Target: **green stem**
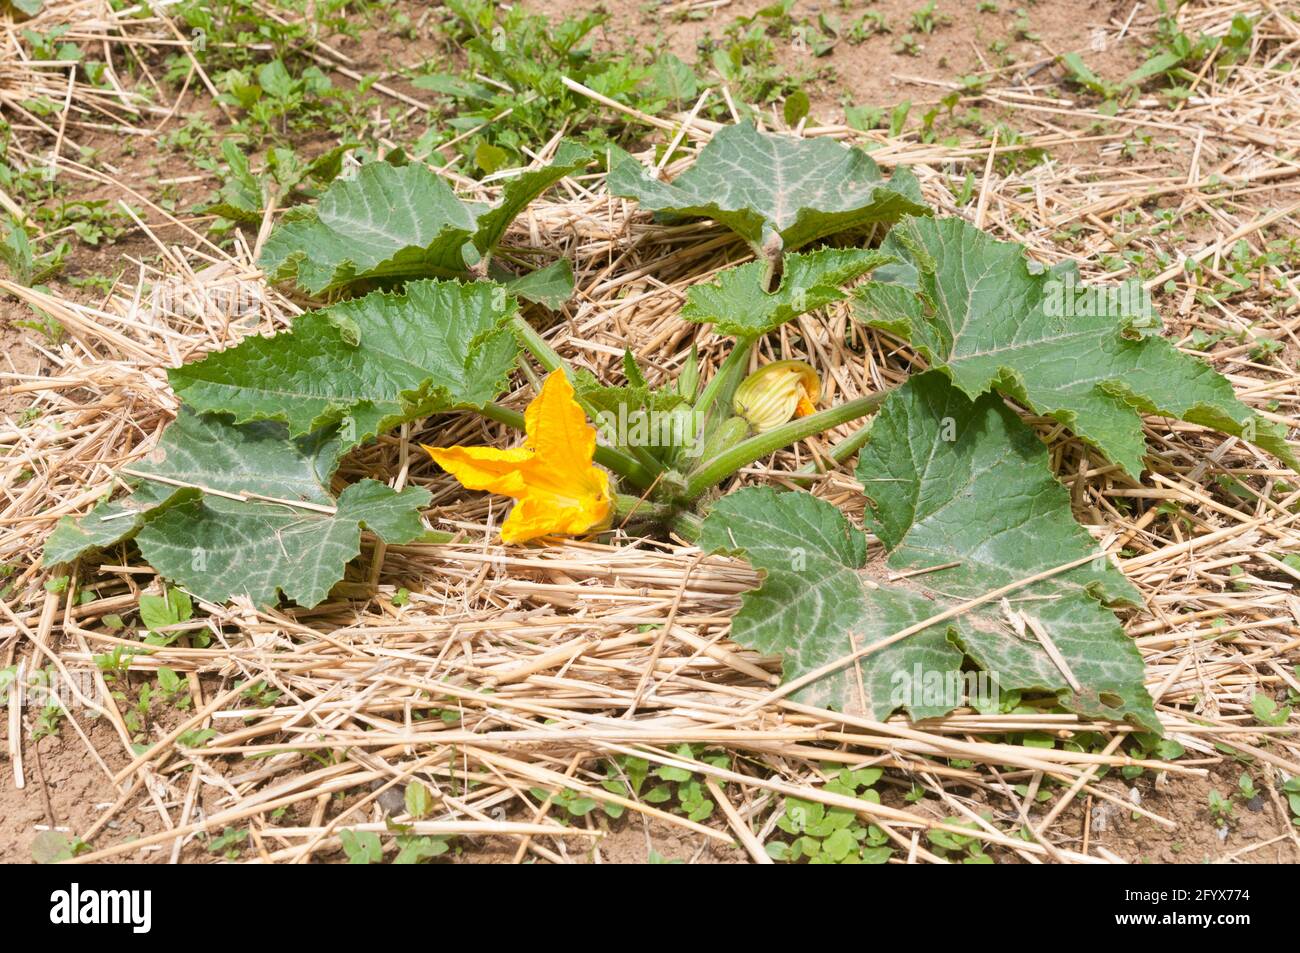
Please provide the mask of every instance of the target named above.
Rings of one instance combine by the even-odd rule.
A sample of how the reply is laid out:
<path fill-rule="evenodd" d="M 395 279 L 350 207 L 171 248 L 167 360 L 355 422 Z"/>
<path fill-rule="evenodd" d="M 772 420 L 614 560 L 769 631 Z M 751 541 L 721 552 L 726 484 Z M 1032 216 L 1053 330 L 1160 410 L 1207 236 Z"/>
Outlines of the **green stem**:
<path fill-rule="evenodd" d="M 693 543 L 697 541 L 703 528 L 703 519 L 699 514 L 684 510 L 672 519 L 671 528 L 680 536 L 689 542 Z"/>
<path fill-rule="evenodd" d="M 514 330 L 522 343 L 548 372 L 552 372 L 558 369 L 563 369 L 572 379 L 572 373 L 563 359 L 528 322 L 522 315 L 516 312 L 512 320 Z"/>
<path fill-rule="evenodd" d="M 613 521 L 615 526 L 631 515 L 639 519 L 654 520 L 666 520 L 671 518 L 675 515 L 676 509 L 670 505 L 628 494 L 615 494 L 614 499 Z"/>
<path fill-rule="evenodd" d="M 522 432 L 525 430 L 525 422 L 523 414 L 494 402 L 490 402 L 478 409 L 479 413 L 487 418 L 514 428 Z"/>
<path fill-rule="evenodd" d="M 871 431 L 871 423 L 869 422 L 861 427 L 848 437 L 832 446 L 825 456 L 834 464 L 841 465 L 845 463 L 863 447 L 869 439 Z M 820 460 L 815 460 L 803 466 L 794 472 L 801 475 L 814 475 L 823 471 Z M 803 485 L 807 481 L 796 481 Z"/>
<path fill-rule="evenodd" d="M 797 419 L 774 429 L 747 439 L 706 462 L 689 477 L 684 495 L 687 500 L 693 500 L 740 469 L 795 442 L 829 429 L 874 413 L 885 399 L 886 393 L 878 393 L 859 398 L 839 406 Z"/>
<path fill-rule="evenodd" d="M 624 494 L 616 494 L 614 502 L 613 525 L 620 525 L 630 517 L 634 517 L 640 520 L 667 525 L 673 532 L 692 543 L 698 539 L 703 527 L 703 518 L 695 513 L 683 510 L 674 505 L 656 502 Z"/>
<path fill-rule="evenodd" d="M 732 390 L 743 374 L 754 342 L 752 338 L 741 338 L 736 340 L 735 345 L 722 364 L 704 388 L 694 405 L 695 412 L 702 418 L 710 409 L 712 405 L 724 391 Z"/>
<path fill-rule="evenodd" d="M 646 489 L 653 484 L 658 474 L 647 469 L 636 460 L 614 448 L 597 444 L 594 456 L 596 462 L 617 473 L 641 489 Z M 522 432 L 525 432 L 525 419 L 523 414 L 499 404 L 490 402 L 479 408 L 479 413 L 490 419 L 507 425 Z"/>

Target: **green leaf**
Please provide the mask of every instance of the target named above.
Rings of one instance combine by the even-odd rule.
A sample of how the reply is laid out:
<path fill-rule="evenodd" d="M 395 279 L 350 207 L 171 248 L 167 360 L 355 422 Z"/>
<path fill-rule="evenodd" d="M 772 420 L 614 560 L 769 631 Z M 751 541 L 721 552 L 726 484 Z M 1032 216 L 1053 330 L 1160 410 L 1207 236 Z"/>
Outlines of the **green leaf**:
<path fill-rule="evenodd" d="M 80 840 L 73 839 L 67 834 L 53 830 L 46 830 L 37 834 L 32 842 L 31 851 L 33 861 L 38 864 L 54 864 L 73 859 L 77 854 L 85 852 L 87 848 Z"/>
<path fill-rule="evenodd" d="M 174 694 L 179 691 L 182 685 L 182 681 L 179 675 L 173 670 L 165 666 L 160 666 L 157 672 L 158 682 L 160 689 L 169 694 Z"/>
<path fill-rule="evenodd" d="M 1264 693 L 1257 693 L 1252 698 L 1251 707 L 1256 718 L 1262 725 L 1278 727 L 1285 724 L 1289 721 L 1292 711 L 1289 706 L 1283 707 L 1278 705 L 1274 699 Z"/>
<path fill-rule="evenodd" d="M 510 293 L 524 300 L 556 310 L 572 297 L 574 289 L 574 278 L 570 262 L 565 258 L 545 267 L 517 276 L 504 275 L 494 276 L 501 280 Z"/>
<path fill-rule="evenodd" d="M 476 99 L 489 102 L 493 97 L 493 90 L 486 86 L 468 81 L 447 73 L 415 77 L 411 82 L 414 87 L 433 91 L 440 94 L 460 99 Z"/>
<path fill-rule="evenodd" d="M 346 564 L 360 553 L 360 530 L 363 525 L 388 543 L 410 542 L 425 532 L 418 510 L 430 500 L 426 489 L 409 487 L 399 492 L 368 478 L 347 487 L 336 499 L 328 488 L 343 445 L 331 431 L 291 440 L 284 426 L 273 422 L 234 426 L 226 416 L 196 414 L 185 409 L 163 435 L 152 457 L 132 468 L 142 479 L 132 495 L 122 502 L 101 504 L 79 521 L 64 519 L 47 544 L 44 557 L 48 564 L 70 560 L 87 551 L 134 537 L 144 558 L 164 577 L 178 582 L 200 599 L 219 603 L 241 594 L 257 605 L 274 605 L 280 592 L 307 608 L 320 603 L 343 576 Z"/>
<path fill-rule="evenodd" d="M 263 209 L 263 191 L 259 179 L 251 172 L 247 156 L 233 139 L 224 139 L 221 145 L 221 152 L 227 168 L 227 177 L 219 191 L 219 197 L 216 202 L 198 207 L 198 211 L 209 214 L 215 214 L 234 221 L 250 225 L 260 223 Z"/>
<path fill-rule="evenodd" d="M 505 181 L 499 203 L 483 212 L 481 205 L 472 206 L 479 211 L 474 243 L 479 255 L 487 254 L 498 244 L 513 220 L 535 199 L 560 180 L 582 169 L 593 160 L 592 152 L 580 144 L 566 140 L 560 143 L 553 160 L 549 165 L 524 171 Z"/>
<path fill-rule="evenodd" d="M 480 142 L 474 153 L 474 161 L 480 170 L 489 175 L 504 167 L 509 160 L 509 153 L 505 150 L 486 142 Z"/>
<path fill-rule="evenodd" d="M 176 395 L 199 412 L 230 413 L 238 424 L 260 419 L 286 422 L 293 437 L 336 424 L 349 446 L 410 420 L 451 409 L 479 407 L 501 395 L 515 362 L 519 345 L 509 323 L 518 306 L 502 287 L 485 282 L 420 281 L 407 284 L 402 295 L 377 292 L 296 317 L 290 332 L 268 337 L 250 337 L 238 345 L 168 372 Z"/>
<path fill-rule="evenodd" d="M 682 319 L 699 323 L 712 323 L 718 332 L 739 337 L 755 337 L 769 332 L 797 316 L 846 297 L 840 286 L 894 260 L 889 256 L 873 250 L 828 248 L 807 253 L 785 255 L 780 286 L 770 293 L 764 284 L 767 273 L 766 262 L 758 261 L 721 271 L 713 283 L 692 286 L 687 293 L 687 301 L 681 312 Z"/>
<path fill-rule="evenodd" d="M 638 161 L 620 151 L 613 151 L 608 182 L 611 194 L 636 199 L 643 207 L 658 212 L 710 218 L 738 233 L 761 257 L 775 252 L 792 251 L 824 236 L 880 222 L 890 223 L 907 214 L 929 214 L 914 176 L 902 166 L 890 181 L 883 178 L 875 162 L 864 151 L 823 138 L 800 139 L 758 132 L 750 122 L 722 128 L 702 150 L 694 166 L 669 183 L 652 179 Z"/>
<path fill-rule="evenodd" d="M 634 447 L 670 466 L 675 465 L 684 451 L 698 453 L 701 448 L 701 427 L 699 418 L 673 385 L 656 389 L 643 382 L 619 386 L 605 385 L 587 370 L 578 370 L 571 379 L 578 399 L 609 446 L 628 448 Z"/>
<path fill-rule="evenodd" d="M 783 116 L 786 126 L 794 128 L 797 124 L 810 113 L 810 101 L 808 95 L 803 90 L 798 90 L 787 97 L 783 106 Z"/>
<path fill-rule="evenodd" d="M 273 148 L 266 153 L 266 168 L 260 176 L 251 172 L 248 158 L 233 139 L 225 139 L 221 145 L 221 150 L 228 172 L 216 201 L 198 208 L 201 213 L 213 214 L 247 225 L 255 226 L 260 224 L 265 213 L 264 181 L 270 183 L 281 195 L 280 204 L 285 207 L 293 204 L 296 191 L 308 177 L 321 185 L 336 179 L 341 170 L 343 156 L 358 144 L 350 141 L 342 143 L 305 164 L 291 149 Z"/>
<path fill-rule="evenodd" d="M 1261 419 L 1236 399 L 1230 383 L 1198 358 L 1179 352 L 1170 342 L 1153 333 L 1160 325 L 1139 285 L 1103 288 L 1078 283 L 1073 265 L 1049 270 L 1032 268 L 1021 246 L 997 241 L 960 219 L 909 218 L 894 228 L 881 247 L 903 263 L 882 269 L 854 293 L 857 319 L 905 339 L 972 399 L 994 388 L 1041 414 L 1060 421 L 1132 475 L 1140 474 L 1145 446 L 1141 413 L 1173 417 L 1249 439 L 1294 467 L 1300 465 L 1285 442 L 1282 428 Z"/>
<path fill-rule="evenodd" d="M 780 862 L 786 861 L 789 857 L 789 844 L 779 841 L 770 841 L 764 845 L 764 849 L 768 856 L 774 860 Z"/>
<path fill-rule="evenodd" d="M 847 830 L 841 829 L 833 832 L 823 841 L 822 849 L 830 856 L 831 860 L 838 863 L 846 858 L 850 852 L 856 850 L 857 844 L 852 835 Z"/>
<path fill-rule="evenodd" d="M 191 729 L 180 734 L 177 739 L 177 743 L 182 747 L 198 749 L 204 747 L 216 734 L 216 730 L 211 728 L 204 729 Z"/>
<path fill-rule="evenodd" d="M 1153 55 L 1140 66 L 1129 74 L 1122 82 L 1121 86 L 1126 88 L 1141 85 L 1149 79 L 1162 74 L 1179 65 L 1182 61 L 1183 57 L 1174 52 L 1167 51 Z"/>
<path fill-rule="evenodd" d="M 413 818 L 420 819 L 425 817 L 433 810 L 433 800 L 431 792 L 424 784 L 418 781 L 410 781 L 405 789 L 404 798 L 406 810 Z"/>
<path fill-rule="evenodd" d="M 459 201 L 447 182 L 419 163 L 398 167 L 380 161 L 364 165 L 353 178 L 336 180 L 315 207 L 303 206 L 288 210 L 268 238 L 259 263 L 271 281 L 293 279 L 300 288 L 312 294 L 326 293 L 363 279 L 398 280 L 419 277 L 454 277 L 468 269 L 462 250 L 477 230 L 474 213 Z"/>
<path fill-rule="evenodd" d="M 269 62 L 260 67 L 258 71 L 258 84 L 264 92 L 276 98 L 286 99 L 292 95 L 294 90 L 294 81 L 282 61 L 277 59 Z"/>
<path fill-rule="evenodd" d="M 1078 53 L 1072 52 L 1062 55 L 1060 60 L 1070 74 L 1072 79 L 1080 85 L 1097 95 L 1109 98 L 1114 96 L 1119 90 L 1096 75 L 1084 62 Z"/>
<path fill-rule="evenodd" d="M 358 864 L 365 865 L 382 862 L 383 846 L 378 835 L 372 832 L 357 832 L 349 830 L 345 830 L 339 833 L 343 849 L 351 864 Z"/>
<path fill-rule="evenodd" d="M 147 523 L 164 515 L 169 508 L 186 504 L 202 498 L 201 490 L 191 488 L 177 488 L 157 483 L 144 483 L 130 495 L 118 500 L 101 502 L 86 516 L 80 519 L 63 517 L 49 537 L 43 552 L 43 561 L 47 565 L 69 562 L 88 552 L 103 549 L 134 536 Z"/>
<path fill-rule="evenodd" d="M 620 417 L 626 418 L 640 411 L 670 411 L 686 405 L 686 400 L 669 387 L 654 388 L 646 384 L 606 385 L 588 371 L 579 369 L 574 375 L 572 381 L 577 398 L 594 418 L 602 414 L 608 414 L 616 420 Z"/>
<path fill-rule="evenodd" d="M 164 596 L 145 595 L 141 596 L 139 606 L 140 618 L 147 629 L 155 630 L 189 620 L 193 611 L 192 602 L 185 592 L 174 587 L 167 587 Z"/>
<path fill-rule="evenodd" d="M 299 288 L 317 296 L 363 281 L 389 283 L 423 277 L 461 277 L 498 243 L 507 228 L 524 207 L 556 181 L 588 164 L 592 154 L 577 144 L 564 142 L 551 165 L 523 172 L 505 183 L 500 204 L 490 208 L 477 203 L 461 203 L 445 180 L 419 162 L 397 167 L 386 162 L 369 162 L 351 179 L 334 181 L 316 206 L 290 208 L 268 239 L 259 263 L 270 279 L 295 281 Z"/>
<path fill-rule="evenodd" d="M 759 590 L 749 593 L 732 623 L 732 638 L 743 645 L 782 657 L 785 680 L 793 680 L 959 604 L 1095 552 L 1094 542 L 1072 518 L 1067 491 L 1051 477 L 1044 445 L 994 394 L 972 403 L 939 373 L 916 376 L 885 400 L 857 469 L 872 505 L 868 516 L 888 555 L 885 566 L 895 572 L 957 564 L 895 581 L 868 559 L 867 539 L 833 507 L 804 493 L 749 488 L 722 498 L 705 520 L 701 548 L 744 552 L 765 577 Z M 1096 560 L 1009 593 L 1009 610 L 1043 628 L 1082 687 L 1076 693 L 1028 624 L 1022 634 L 997 599 L 894 643 L 808 685 L 796 696 L 813 704 L 867 712 L 880 719 L 903 707 L 916 719 L 943 714 L 958 706 L 964 655 L 990 674 L 999 690 L 1038 689 L 1057 693 L 1067 707 L 1089 716 L 1131 720 L 1156 732 L 1160 729 L 1144 686 L 1142 658 L 1106 604 L 1137 599 L 1136 591 L 1100 553 Z"/>
<path fill-rule="evenodd" d="M 416 864 L 423 860 L 439 856 L 448 852 L 450 848 L 446 838 L 440 837 L 415 836 L 413 837 L 399 837 L 398 842 L 400 849 L 393 861 L 395 865 Z"/>

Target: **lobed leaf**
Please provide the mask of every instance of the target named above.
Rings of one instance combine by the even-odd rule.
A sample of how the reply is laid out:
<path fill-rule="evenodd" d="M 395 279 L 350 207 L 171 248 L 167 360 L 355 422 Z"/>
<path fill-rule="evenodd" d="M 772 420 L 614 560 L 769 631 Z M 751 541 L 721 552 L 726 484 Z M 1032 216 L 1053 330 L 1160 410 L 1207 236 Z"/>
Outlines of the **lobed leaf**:
<path fill-rule="evenodd" d="M 275 604 L 280 593 L 306 607 L 316 606 L 343 577 L 346 564 L 360 554 L 360 531 L 364 525 L 388 543 L 410 542 L 425 532 L 418 510 L 431 499 L 426 489 L 409 487 L 399 492 L 373 480 L 361 480 L 334 497 L 329 485 L 344 446 L 331 431 L 291 440 L 284 425 L 273 423 L 234 425 L 228 417 L 182 412 L 164 433 L 153 455 L 133 469 L 140 481 L 131 496 L 121 501 L 101 503 L 79 521 L 64 517 L 46 544 L 45 563 L 67 562 L 90 551 L 134 538 L 144 558 L 163 576 L 177 582 L 198 598 L 217 603 L 245 595 L 258 605 Z"/>
<path fill-rule="evenodd" d="M 501 202 L 494 207 L 460 201 L 445 180 L 419 162 L 398 166 L 376 161 L 363 166 L 352 179 L 334 181 L 316 206 L 289 209 L 267 240 L 259 263 L 270 280 L 293 280 L 298 287 L 314 295 L 330 293 L 361 281 L 389 283 L 419 278 L 462 276 L 498 243 L 511 222 L 527 204 L 560 179 L 587 165 L 592 153 L 575 143 L 563 142 L 552 164 L 522 173 L 503 185 Z"/>
<path fill-rule="evenodd" d="M 306 189 L 303 184 L 309 179 L 323 186 L 334 180 L 341 171 L 343 156 L 359 143 L 344 142 L 308 162 L 302 161 L 292 149 L 271 147 L 266 154 L 266 167 L 260 176 L 251 171 L 248 158 L 233 139 L 225 139 L 220 147 L 227 169 L 227 178 L 219 190 L 216 201 L 198 207 L 197 212 L 216 215 L 247 226 L 259 226 L 265 214 L 265 192 L 263 183 L 272 184 L 280 196 L 281 207 L 292 205 Z"/>
<path fill-rule="evenodd" d="M 785 255 L 780 284 L 775 291 L 768 291 L 765 285 L 768 272 L 765 261 L 756 261 L 722 271 L 713 283 L 696 285 L 688 290 L 686 303 L 681 312 L 682 319 L 700 323 L 712 323 L 719 332 L 742 338 L 757 337 L 774 330 L 793 318 L 847 297 L 840 286 L 894 260 L 891 256 L 873 250 L 828 248 L 806 253 Z"/>
<path fill-rule="evenodd" d="M 479 255 L 486 254 L 499 243 L 511 223 L 531 202 L 560 180 L 582 169 L 592 161 L 593 155 L 589 149 L 575 142 L 566 140 L 561 142 L 551 163 L 545 166 L 526 170 L 504 182 L 499 203 L 479 213 L 474 243 Z"/>
<path fill-rule="evenodd" d="M 914 377 L 885 400 L 857 469 L 871 504 L 867 517 L 888 554 L 883 567 L 868 563 L 867 539 L 832 506 L 802 493 L 779 493 L 767 488 L 741 490 L 720 500 L 705 521 L 700 545 L 706 550 L 743 551 L 765 577 L 732 620 L 732 638 L 741 644 L 782 657 L 784 678 L 792 680 L 965 602 L 1096 552 L 1091 536 L 1072 519 L 1067 491 L 1051 477 L 1044 445 L 995 394 L 971 402 L 941 374 L 928 373 Z M 1066 706 L 1089 717 L 1124 718 L 1157 732 L 1160 728 L 1144 686 L 1142 657 L 1106 605 L 1137 600 L 1137 592 L 1100 552 L 1093 561 L 1010 592 L 1005 608 L 997 599 L 907 637 L 807 686 L 797 696 L 811 703 L 883 717 L 902 707 L 918 718 L 940 715 L 962 703 L 949 693 L 927 698 L 923 682 L 958 683 L 966 657 L 994 677 L 1000 690 L 1033 689 L 1056 693 Z M 1046 632 L 1070 671 L 1062 671 L 1035 632 Z M 885 572 L 930 571 L 901 578 Z"/>
<path fill-rule="evenodd" d="M 316 206 L 300 206 L 287 211 L 266 241 L 259 264 L 272 281 L 293 280 L 299 288 L 315 296 L 331 292 L 363 279 L 400 280 L 421 277 L 453 277 L 464 273 L 468 266 L 462 251 L 475 234 L 477 221 L 473 211 L 459 201 L 447 182 L 419 163 L 398 167 L 375 161 L 362 167 L 353 178 L 335 181 Z"/>
<path fill-rule="evenodd" d="M 1180 419 L 1249 439 L 1295 468 L 1297 461 L 1278 426 L 1261 419 L 1237 399 L 1230 383 L 1197 357 L 1184 354 L 1155 332 L 1159 324 L 1135 286 L 1081 289 L 1072 265 L 1035 272 L 1020 245 L 999 242 L 960 219 L 909 219 L 896 226 L 881 247 L 902 263 L 880 271 L 854 294 L 857 319 L 903 338 L 972 399 L 994 388 L 1039 413 L 1057 419 L 1132 475 L 1140 474 L 1145 445 L 1140 414 L 1156 414 Z M 1078 314 L 1083 305 L 1099 314 Z M 1080 291 L 1066 304 L 1072 287 Z"/>
<path fill-rule="evenodd" d="M 882 222 L 891 223 L 906 215 L 930 214 L 913 174 L 901 166 L 889 181 L 883 178 L 876 163 L 863 150 L 826 139 L 800 139 L 760 132 L 749 122 L 721 128 L 701 151 L 694 165 L 670 183 L 652 178 L 640 163 L 622 151 L 613 151 L 607 186 L 612 194 L 636 199 L 643 207 L 658 212 L 710 218 L 733 230 L 762 257 L 771 252 L 793 251 L 817 239 L 846 230 Z"/>
<path fill-rule="evenodd" d="M 168 372 L 175 393 L 198 412 L 231 413 L 237 423 L 275 419 L 286 424 L 294 437 L 336 424 L 349 446 L 416 418 L 447 410 L 479 407 L 501 395 L 517 357 L 518 343 L 509 323 L 518 306 L 501 286 L 485 282 L 421 281 L 407 283 L 402 294 L 376 292 L 297 317 L 288 333 L 246 339 L 238 345 Z"/>

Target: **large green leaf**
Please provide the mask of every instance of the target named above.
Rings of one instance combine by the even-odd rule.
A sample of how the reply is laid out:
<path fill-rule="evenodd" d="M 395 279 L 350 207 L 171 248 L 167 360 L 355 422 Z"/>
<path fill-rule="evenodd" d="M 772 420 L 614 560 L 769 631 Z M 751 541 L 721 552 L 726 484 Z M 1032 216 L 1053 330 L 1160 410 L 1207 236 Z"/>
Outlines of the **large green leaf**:
<path fill-rule="evenodd" d="M 288 333 L 254 338 L 168 372 L 173 389 L 188 405 L 202 412 L 232 413 L 236 421 L 277 420 L 286 423 L 295 437 L 337 423 L 348 444 L 357 443 L 412 419 L 451 409 L 479 407 L 501 395 L 517 356 L 517 340 L 509 324 L 517 303 L 501 286 L 485 282 L 419 281 L 407 284 L 402 295 L 377 292 L 299 316 Z"/>
<path fill-rule="evenodd" d="M 72 560 L 89 551 L 134 537 L 143 556 L 160 574 L 179 583 L 196 596 L 217 603 L 243 594 L 259 605 L 275 604 L 280 593 L 306 607 L 317 605 L 343 576 L 346 564 L 360 553 L 360 530 L 363 525 L 388 543 L 410 542 L 425 532 L 418 511 L 430 498 L 426 489 L 409 487 L 399 493 L 374 480 L 361 480 L 335 497 L 329 487 L 342 448 L 338 439 L 325 430 L 305 438 L 291 439 L 282 424 L 260 423 L 238 426 L 219 415 L 197 415 L 185 409 L 163 435 L 153 455 L 132 469 L 140 484 L 126 500 L 102 503 L 80 520 L 64 519 L 49 539 L 43 557 L 48 564 Z"/>
<path fill-rule="evenodd" d="M 893 228 L 882 247 L 904 263 L 879 270 L 854 296 L 859 320 L 905 339 L 971 398 L 995 388 L 1043 415 L 1057 419 L 1135 476 L 1141 471 L 1145 444 L 1140 414 L 1149 413 L 1178 418 L 1249 439 L 1293 466 L 1297 465 L 1280 428 L 1261 419 L 1235 397 L 1231 384 L 1198 358 L 1182 353 L 1154 331 L 1159 325 L 1138 285 L 1084 290 L 1072 265 L 1049 270 L 1033 267 L 1019 245 L 997 241 L 962 220 L 910 218 Z"/>
<path fill-rule="evenodd" d="M 1044 445 L 995 394 L 971 402 L 939 373 L 916 376 L 885 400 L 857 469 L 871 504 L 869 521 L 888 554 L 884 566 L 868 562 L 866 537 L 831 506 L 802 493 L 749 488 L 722 498 L 706 519 L 700 545 L 706 550 L 743 551 L 765 578 L 732 621 L 732 638 L 741 644 L 782 657 L 785 680 L 795 679 L 951 608 L 1097 552 L 1091 537 L 1072 519 L 1067 491 L 1051 477 Z M 798 696 L 813 703 L 883 716 L 903 707 L 917 718 L 943 714 L 962 702 L 948 692 L 927 697 L 925 685 L 959 680 L 964 656 L 989 673 L 1001 690 L 1036 689 L 1057 693 L 1068 707 L 1089 717 L 1125 718 L 1158 732 L 1139 653 L 1107 605 L 1138 600 L 1136 592 L 1119 571 L 1098 553 L 1098 558 L 995 599 L 896 642 L 806 686 Z M 1066 662 L 1067 676 L 1035 632 L 1041 629 Z M 948 566 L 903 578 L 888 574 Z"/>
<path fill-rule="evenodd" d="M 929 214 L 914 176 L 901 166 L 890 181 L 883 178 L 876 163 L 864 151 L 826 139 L 801 139 L 759 132 L 748 122 L 720 129 L 703 149 L 694 165 L 670 183 L 653 179 L 639 162 L 623 152 L 613 151 L 608 186 L 612 194 L 636 199 L 643 207 L 658 212 L 712 218 L 737 233 L 762 257 L 773 257 L 783 251 L 792 251 L 824 236 L 880 222 L 890 223 L 907 214 Z"/>
<path fill-rule="evenodd" d="M 806 253 L 785 255 L 779 288 L 769 292 L 764 284 L 768 273 L 765 262 L 758 261 L 721 271 L 713 283 L 692 286 L 687 293 L 687 301 L 680 316 L 689 321 L 713 324 L 719 332 L 740 337 L 753 337 L 768 333 L 796 316 L 845 298 L 840 286 L 892 260 L 890 256 L 871 250 L 829 248 Z"/>
<path fill-rule="evenodd" d="M 531 202 L 564 177 L 580 170 L 593 160 L 593 152 L 578 143 L 566 140 L 561 142 L 551 163 L 539 168 L 526 170 L 504 182 L 500 203 L 483 211 L 480 205 L 474 244 L 479 254 L 486 254 L 498 244 L 511 223 Z"/>
<path fill-rule="evenodd" d="M 364 165 L 353 178 L 333 182 L 316 207 L 296 207 L 285 214 L 266 242 L 259 264 L 271 280 L 294 280 L 300 288 L 312 294 L 328 293 L 360 281 L 391 283 L 422 277 L 461 277 L 498 243 L 510 223 L 529 202 L 558 180 L 589 163 L 591 152 L 575 143 L 564 142 L 551 165 L 521 173 L 503 186 L 501 203 L 493 207 L 460 201 L 445 180 L 419 162 L 398 167 L 382 161 Z"/>
<path fill-rule="evenodd" d="M 364 165 L 353 178 L 336 180 L 316 206 L 300 206 L 286 212 L 267 240 L 259 263 L 270 280 L 294 280 L 300 289 L 319 295 L 363 279 L 398 280 L 419 277 L 452 277 L 464 273 L 468 266 L 462 251 L 476 231 L 476 217 L 471 209 L 459 201 L 447 182 L 419 163 L 398 167 L 380 161 Z"/>

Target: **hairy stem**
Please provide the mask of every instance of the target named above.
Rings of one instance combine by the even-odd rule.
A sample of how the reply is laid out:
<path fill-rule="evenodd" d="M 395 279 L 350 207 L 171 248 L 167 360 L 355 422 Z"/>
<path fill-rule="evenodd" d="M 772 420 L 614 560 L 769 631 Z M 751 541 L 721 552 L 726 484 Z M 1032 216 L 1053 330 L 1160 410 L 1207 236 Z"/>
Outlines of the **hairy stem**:
<path fill-rule="evenodd" d="M 874 413 L 886 397 L 884 392 L 859 398 L 839 406 L 797 419 L 774 429 L 747 439 L 706 462 L 689 477 L 684 495 L 687 500 L 693 500 L 740 469 L 793 443 L 831 428 Z"/>
<path fill-rule="evenodd" d="M 732 388 L 743 374 L 754 342 L 753 339 L 737 339 L 734 346 L 717 371 L 706 385 L 694 405 L 695 412 L 701 417 L 709 411 L 712 405 L 723 392 Z"/>
<path fill-rule="evenodd" d="M 871 430 L 870 420 L 848 437 L 832 446 L 826 455 L 834 464 L 841 465 L 845 463 L 859 451 L 866 443 L 869 438 Z M 822 471 L 820 461 L 814 460 L 793 472 L 802 475 L 812 475 Z M 794 480 L 800 485 L 805 485 L 807 481 Z"/>
<path fill-rule="evenodd" d="M 613 524 L 618 526 L 629 517 L 665 525 L 679 536 L 692 543 L 698 539 L 703 525 L 703 519 L 700 515 L 670 504 L 655 502 L 641 498 L 624 494 L 616 494 L 614 502 Z"/>
<path fill-rule="evenodd" d="M 529 323 L 522 315 L 516 312 L 512 319 L 512 325 L 520 341 L 549 373 L 561 368 L 571 376 L 571 372 L 564 360 Z"/>

